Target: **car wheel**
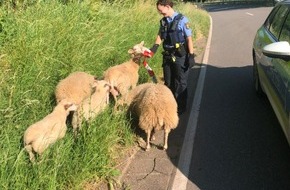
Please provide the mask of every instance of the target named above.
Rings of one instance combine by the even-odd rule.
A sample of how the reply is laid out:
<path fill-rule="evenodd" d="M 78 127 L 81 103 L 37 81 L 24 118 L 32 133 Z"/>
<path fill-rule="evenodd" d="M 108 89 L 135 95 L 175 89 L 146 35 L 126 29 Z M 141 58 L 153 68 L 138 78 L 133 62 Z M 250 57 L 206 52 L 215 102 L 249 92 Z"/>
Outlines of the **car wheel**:
<path fill-rule="evenodd" d="M 257 62 L 255 54 L 253 56 L 253 77 L 255 90 L 258 96 L 263 96 L 264 94 L 263 90 L 262 89 L 259 77 Z"/>

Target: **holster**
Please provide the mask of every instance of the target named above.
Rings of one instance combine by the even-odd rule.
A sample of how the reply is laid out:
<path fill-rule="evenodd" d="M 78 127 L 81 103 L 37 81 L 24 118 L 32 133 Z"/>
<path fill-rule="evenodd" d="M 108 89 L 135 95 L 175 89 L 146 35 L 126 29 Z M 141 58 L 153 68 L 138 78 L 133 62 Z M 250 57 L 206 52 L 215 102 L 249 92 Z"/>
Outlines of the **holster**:
<path fill-rule="evenodd" d="M 187 53 L 186 49 L 184 44 L 182 45 L 180 45 L 176 50 L 174 55 L 178 57 L 182 57 L 186 55 Z"/>
<path fill-rule="evenodd" d="M 172 47 L 174 48 L 170 48 L 162 47 L 164 48 L 164 52 L 162 54 L 165 56 L 171 56 L 182 57 L 186 55 L 187 53 L 185 46 L 185 44 L 180 45 L 178 48 Z"/>

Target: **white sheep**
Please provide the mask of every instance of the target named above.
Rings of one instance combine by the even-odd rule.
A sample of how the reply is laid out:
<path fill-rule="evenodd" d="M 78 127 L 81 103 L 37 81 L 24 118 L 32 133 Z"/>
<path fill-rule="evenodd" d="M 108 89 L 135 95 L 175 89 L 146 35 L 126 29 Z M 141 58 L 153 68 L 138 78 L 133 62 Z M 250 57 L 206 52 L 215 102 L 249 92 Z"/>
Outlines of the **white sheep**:
<path fill-rule="evenodd" d="M 154 138 L 154 130 L 164 130 L 164 144 L 163 148 L 166 149 L 168 148 L 168 135 L 171 130 L 176 128 L 178 124 L 179 120 L 177 109 L 177 104 L 175 99 L 170 89 L 162 84 L 145 83 L 136 87 L 135 89 L 131 90 L 125 99 L 125 103 L 129 104 L 129 108 L 130 112 L 137 115 L 139 120 L 139 127 L 146 132 L 147 136 L 146 146 L 146 150 L 150 150 L 150 140 Z"/>
<path fill-rule="evenodd" d="M 54 143 L 59 139 L 64 138 L 67 128 L 66 123 L 66 119 L 70 111 L 75 111 L 77 108 L 77 106 L 63 99 L 54 109 L 53 111 L 41 120 L 35 123 L 28 127 L 24 134 L 24 146 L 26 150 L 29 154 L 31 162 L 35 160 L 34 152 L 40 155 L 48 148 L 48 146 Z"/>
<path fill-rule="evenodd" d="M 56 101 L 59 102 L 64 99 L 68 100 L 69 101 L 78 105 L 79 104 L 85 99 L 89 97 L 92 94 L 93 90 L 93 83 L 97 81 L 97 78 L 94 76 L 85 72 L 83 72 L 77 71 L 72 73 L 58 83 L 56 87 L 55 92 Z M 118 91 L 114 88 L 110 88 L 110 93 L 114 96 L 118 96 Z"/>
<path fill-rule="evenodd" d="M 128 50 L 128 52 L 131 56 L 130 60 L 121 64 L 108 68 L 103 74 L 104 80 L 108 81 L 119 93 L 121 95 L 122 95 L 126 94 L 129 90 L 135 88 L 139 79 L 139 75 L 138 72 L 141 61 L 141 58 L 145 55 L 143 55 L 145 51 L 150 51 L 148 48 L 144 47 L 144 41 L 140 42 L 142 43 L 136 45 L 131 49 Z M 117 96 L 112 93 L 112 94 L 114 98 L 115 102 L 117 102 Z"/>
<path fill-rule="evenodd" d="M 57 103 L 64 99 L 76 104 L 80 104 L 83 100 L 91 95 L 92 91 L 92 85 L 96 79 L 95 80 L 96 77 L 90 74 L 83 72 L 73 72 L 64 79 L 61 80 L 57 85 L 55 91 L 55 95 Z"/>
<path fill-rule="evenodd" d="M 109 105 L 109 95 L 111 87 L 111 86 L 108 82 L 104 80 L 101 80 L 99 81 L 94 82 L 93 87 L 95 88 L 95 92 L 89 97 L 84 100 L 80 105 L 73 117 L 72 123 L 74 131 L 75 136 L 78 128 L 80 130 L 83 118 L 87 121 L 88 121 L 94 118 Z"/>
<path fill-rule="evenodd" d="M 66 99 L 76 104 L 80 104 L 83 100 L 91 95 L 92 91 L 92 86 L 95 80 L 95 76 L 92 75 L 84 72 L 73 72 L 65 78 L 60 81 L 57 85 L 55 91 L 55 93 L 56 101 L 59 102 L 64 99 Z"/>
<path fill-rule="evenodd" d="M 140 92 L 153 85 L 151 84 L 153 83 L 143 83 L 138 85 L 133 89 L 128 92 L 119 99 L 116 104 L 115 107 L 116 108 L 115 111 L 118 111 L 120 108 L 130 105 L 132 102 Z"/>

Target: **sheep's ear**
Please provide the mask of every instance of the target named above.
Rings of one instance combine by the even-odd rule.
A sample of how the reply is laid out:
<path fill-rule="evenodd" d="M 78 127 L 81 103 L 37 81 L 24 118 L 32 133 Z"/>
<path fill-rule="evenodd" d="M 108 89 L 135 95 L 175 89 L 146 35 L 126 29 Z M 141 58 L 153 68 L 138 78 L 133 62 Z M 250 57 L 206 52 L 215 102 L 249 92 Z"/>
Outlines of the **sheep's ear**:
<path fill-rule="evenodd" d="M 99 84 L 99 80 L 95 80 L 91 85 L 92 88 L 96 88 Z"/>
<path fill-rule="evenodd" d="M 141 41 L 140 45 L 143 46 L 144 46 L 144 41 Z"/>
<path fill-rule="evenodd" d="M 64 107 L 67 112 L 67 110 L 72 111 L 76 111 L 77 109 L 77 105 L 75 104 L 70 103 L 72 104 L 66 104 Z"/>
<path fill-rule="evenodd" d="M 114 96 L 119 96 L 120 94 L 120 93 L 116 86 L 114 86 L 114 82 L 113 81 L 110 85 L 110 93 Z"/>
<path fill-rule="evenodd" d="M 134 54 L 134 50 L 133 49 L 129 49 L 128 52 L 130 54 Z"/>
<path fill-rule="evenodd" d="M 97 88 L 97 84 L 95 82 L 91 87 L 91 93 L 94 94 L 92 93 L 96 92 Z"/>
<path fill-rule="evenodd" d="M 69 104 L 65 104 L 64 106 L 65 110 L 69 109 L 73 104 L 71 103 Z"/>
<path fill-rule="evenodd" d="M 111 90 L 112 86 L 110 85 L 112 84 L 106 83 L 104 84 L 104 88 L 109 87 L 109 90 Z"/>
<path fill-rule="evenodd" d="M 120 94 L 120 93 L 117 87 L 113 86 L 112 85 L 111 91 L 117 96 L 121 95 Z"/>

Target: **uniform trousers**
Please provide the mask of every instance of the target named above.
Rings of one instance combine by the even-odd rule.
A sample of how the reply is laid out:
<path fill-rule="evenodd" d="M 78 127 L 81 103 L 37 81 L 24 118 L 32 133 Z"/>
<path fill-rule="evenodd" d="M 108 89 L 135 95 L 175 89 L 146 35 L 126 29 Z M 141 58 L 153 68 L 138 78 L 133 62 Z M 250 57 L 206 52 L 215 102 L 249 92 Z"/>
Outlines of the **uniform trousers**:
<path fill-rule="evenodd" d="M 187 99 L 187 83 L 189 70 L 188 59 L 188 55 L 185 55 L 181 57 L 169 55 L 163 55 L 163 61 L 162 68 L 163 66 L 164 83 L 172 92 L 177 102 L 179 112 L 180 110 L 184 111 L 186 109 Z"/>

